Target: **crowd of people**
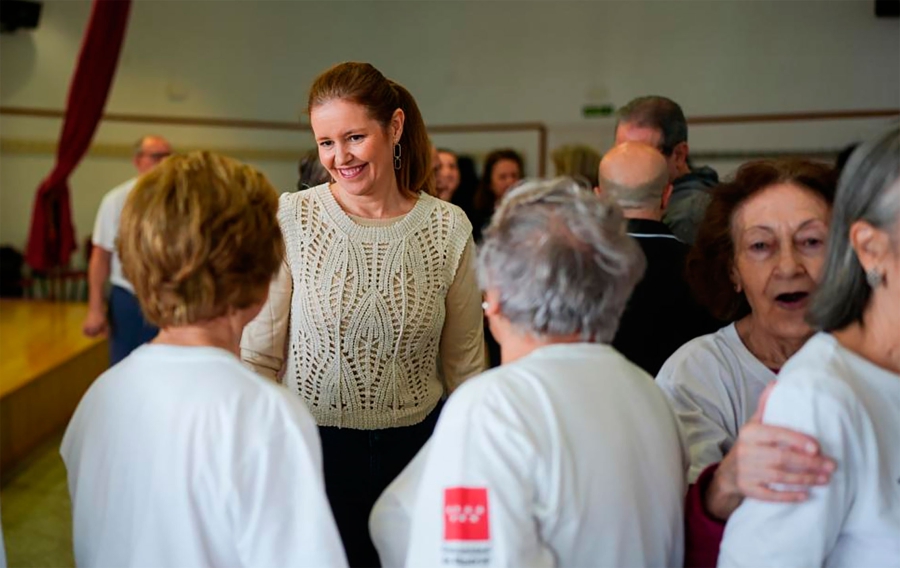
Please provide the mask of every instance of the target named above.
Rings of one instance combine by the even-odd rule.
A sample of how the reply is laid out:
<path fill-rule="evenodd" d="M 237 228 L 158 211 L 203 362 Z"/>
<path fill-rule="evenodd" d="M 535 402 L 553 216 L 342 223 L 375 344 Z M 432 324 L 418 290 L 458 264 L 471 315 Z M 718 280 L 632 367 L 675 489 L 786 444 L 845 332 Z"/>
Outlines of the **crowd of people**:
<path fill-rule="evenodd" d="M 175 155 L 161 137 L 146 137 L 135 148 L 139 177 L 112 191 L 100 207 L 91 262 L 91 311 L 83 331 L 111 337 L 111 366 L 85 394 L 62 440 L 73 510 L 75 557 L 80 566 L 719 566 L 900 565 L 900 126 L 856 147 L 843 167 L 799 158 L 749 161 L 721 183 L 713 169 L 690 166 L 687 123 L 679 105 L 663 96 L 638 97 L 618 111 L 614 145 L 605 155 L 578 145 L 553 152 L 558 178 L 524 179 L 524 158 L 512 148 L 488 153 L 479 179 L 472 159 L 432 145 L 414 96 L 367 63 L 342 63 L 316 77 L 306 104 L 317 150 L 301 159 L 298 191 L 279 194 L 259 171 L 210 151 Z M 107 309 L 102 290 L 105 279 L 113 283 Z"/>

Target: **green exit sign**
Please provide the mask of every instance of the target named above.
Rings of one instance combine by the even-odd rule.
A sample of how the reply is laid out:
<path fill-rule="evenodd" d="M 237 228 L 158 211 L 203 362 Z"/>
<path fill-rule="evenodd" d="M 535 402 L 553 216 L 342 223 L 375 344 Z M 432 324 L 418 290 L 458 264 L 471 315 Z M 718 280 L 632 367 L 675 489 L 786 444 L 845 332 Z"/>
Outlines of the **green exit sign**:
<path fill-rule="evenodd" d="M 604 105 L 587 105 L 582 108 L 582 115 L 586 118 L 593 118 L 608 117 L 614 114 L 615 108 L 609 104 Z"/>

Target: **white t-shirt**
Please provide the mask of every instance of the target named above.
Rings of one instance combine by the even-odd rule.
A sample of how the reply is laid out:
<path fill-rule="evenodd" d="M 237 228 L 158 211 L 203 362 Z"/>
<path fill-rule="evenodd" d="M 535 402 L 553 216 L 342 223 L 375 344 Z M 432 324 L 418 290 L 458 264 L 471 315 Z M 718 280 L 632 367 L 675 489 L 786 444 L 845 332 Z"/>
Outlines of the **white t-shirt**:
<path fill-rule="evenodd" d="M 680 422 L 690 450 L 690 467 L 687 481 L 692 484 L 707 466 L 720 462 L 736 441 L 739 429 L 747 422 L 756 410 L 760 396 L 767 385 L 776 379 L 776 374 L 756 358 L 746 347 L 737 333 L 735 325 L 731 324 L 714 333 L 693 339 L 680 348 L 666 361 L 656 377 L 656 382 L 666 394 Z"/>
<path fill-rule="evenodd" d="M 681 566 L 683 554 L 683 505 L 686 456 L 676 419 L 652 379 L 608 345 L 580 343 L 546 346 L 515 362 L 487 372 L 464 383 L 448 400 L 430 443 L 415 500 L 406 564 L 411 567 L 450 565 L 531 566 Z"/>
<path fill-rule="evenodd" d="M 802 503 L 768 503 L 748 498 L 729 519 L 720 551 L 719 566 L 848 566 L 865 567 L 900 566 L 900 376 L 876 366 L 840 345 L 831 334 L 820 333 L 815 336 L 786 364 L 766 405 L 763 421 L 808 434 L 819 441 L 823 453 L 836 459 L 837 467 L 829 484 L 812 488 L 809 499 Z"/>
<path fill-rule="evenodd" d="M 127 289 L 133 293 L 133 287 L 123 274 L 120 260 L 116 248 L 116 242 L 121 214 L 128 196 L 139 178 L 134 178 L 121 184 L 108 192 L 102 200 L 96 217 L 92 238 L 93 245 L 101 248 L 111 253 L 110 282 L 114 285 Z"/>
<path fill-rule="evenodd" d="M 75 563 L 80 566 L 250 566 L 254 567 L 321 566 L 346 566 L 346 560 L 324 490 L 320 446 L 316 425 L 300 399 L 244 367 L 234 355 L 218 348 L 145 344 L 100 377 L 83 397 L 66 431 L 60 451 L 67 466 L 73 513 Z"/>
<path fill-rule="evenodd" d="M 413 512 L 418 487 L 428 456 L 429 440 L 420 450 L 414 458 L 381 494 L 373 507 L 369 520 L 369 531 L 383 568 L 398 568 L 404 566 L 409 543 L 411 516 Z"/>

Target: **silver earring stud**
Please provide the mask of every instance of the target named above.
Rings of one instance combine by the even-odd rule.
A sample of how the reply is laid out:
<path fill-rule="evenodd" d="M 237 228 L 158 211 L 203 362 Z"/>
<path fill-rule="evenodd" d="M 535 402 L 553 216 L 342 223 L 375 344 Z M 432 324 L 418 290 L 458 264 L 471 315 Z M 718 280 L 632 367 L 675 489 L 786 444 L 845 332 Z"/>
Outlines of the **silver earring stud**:
<path fill-rule="evenodd" d="M 884 274 L 874 267 L 866 271 L 866 280 L 870 288 L 874 289 L 878 287 L 883 284 L 884 280 Z"/>
<path fill-rule="evenodd" d="M 486 301 L 481 304 L 482 309 L 486 311 L 487 310 L 488 310 L 490 306 L 489 302 Z"/>

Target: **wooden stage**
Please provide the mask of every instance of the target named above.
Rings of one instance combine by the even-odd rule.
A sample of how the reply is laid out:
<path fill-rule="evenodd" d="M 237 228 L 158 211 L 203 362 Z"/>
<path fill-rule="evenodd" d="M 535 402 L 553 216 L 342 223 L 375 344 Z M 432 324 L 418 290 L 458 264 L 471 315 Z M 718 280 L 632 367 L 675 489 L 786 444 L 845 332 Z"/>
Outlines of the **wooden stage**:
<path fill-rule="evenodd" d="M 86 338 L 81 331 L 82 323 L 87 313 L 87 304 L 28 300 L 4 300 L 0 301 L 0 472 L 5 479 L 15 464 L 39 444 L 65 427 L 86 389 L 108 366 L 108 346 L 105 338 Z"/>

